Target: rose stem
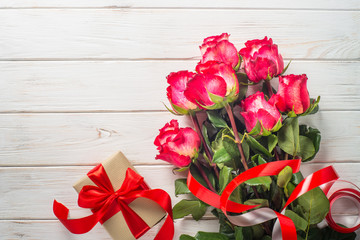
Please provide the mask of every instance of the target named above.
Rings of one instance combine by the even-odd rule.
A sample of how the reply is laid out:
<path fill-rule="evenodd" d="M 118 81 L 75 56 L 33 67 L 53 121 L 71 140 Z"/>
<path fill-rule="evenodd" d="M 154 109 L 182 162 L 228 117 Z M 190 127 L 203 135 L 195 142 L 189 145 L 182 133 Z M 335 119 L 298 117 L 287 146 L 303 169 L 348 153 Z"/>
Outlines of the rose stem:
<path fill-rule="evenodd" d="M 242 165 L 243 165 L 245 170 L 247 170 L 249 169 L 247 163 L 246 164 L 246 159 L 244 153 L 237 129 L 234 117 L 231 106 L 227 103 L 225 106 L 225 108 L 229 117 L 230 121 L 234 134 L 235 140 L 237 144 L 241 155 L 241 159 Z M 266 223 L 266 222 L 262 224 L 267 234 L 271 235 L 271 232 L 268 223 Z M 256 187 L 253 186 L 252 188 L 256 197 L 259 199 L 260 197 L 258 192 L 257 191 Z"/>
<path fill-rule="evenodd" d="M 270 98 L 273 94 L 273 92 L 272 87 L 270 81 L 271 80 L 265 80 L 266 85 L 268 90 L 269 96 Z"/>
<path fill-rule="evenodd" d="M 234 133 L 235 141 L 237 144 L 241 157 L 241 162 L 245 170 L 247 170 L 249 169 L 247 164 L 246 161 L 244 153 L 239 136 L 235 122 L 234 116 L 230 105 L 228 104 L 226 104 L 225 108 L 229 117 L 232 128 Z"/>
<path fill-rule="evenodd" d="M 199 162 L 196 162 L 197 169 L 198 169 L 201 175 L 205 181 L 208 186 L 209 186 L 210 190 L 216 193 L 216 190 L 214 189 L 207 176 L 202 168 L 199 164 Z"/>
<path fill-rule="evenodd" d="M 207 157 L 208 157 L 209 161 L 215 172 L 217 178 L 219 178 L 219 173 L 216 164 L 213 164 L 212 160 L 213 160 L 212 156 L 204 138 L 197 118 L 196 113 L 192 114 L 194 115 L 190 114 L 190 116 L 192 121 L 194 125 L 195 129 L 199 136 L 201 140 L 202 144 L 204 147 L 205 152 Z"/>
<path fill-rule="evenodd" d="M 279 156 L 277 151 L 275 147 L 274 150 L 276 161 L 279 161 Z"/>

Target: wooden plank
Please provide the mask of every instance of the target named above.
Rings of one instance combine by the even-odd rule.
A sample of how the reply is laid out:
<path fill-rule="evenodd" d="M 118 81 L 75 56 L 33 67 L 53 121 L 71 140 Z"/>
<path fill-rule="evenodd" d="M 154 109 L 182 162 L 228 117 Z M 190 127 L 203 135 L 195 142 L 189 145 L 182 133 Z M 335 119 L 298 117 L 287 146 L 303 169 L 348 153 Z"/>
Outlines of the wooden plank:
<path fill-rule="evenodd" d="M 72 234 L 63 227 L 59 221 L 53 220 L 27 220 L 5 221 L 0 221 L 0 230 L 3 239 L 29 239 L 46 240 L 50 239 L 55 240 L 95 240 L 111 240 L 111 237 L 107 234 L 105 229 L 99 224 L 94 227 L 89 233 L 78 235 Z M 179 239 L 180 234 L 189 234 L 193 236 L 195 235 L 197 231 L 209 231 L 213 232 L 218 231 L 219 225 L 217 220 L 204 220 L 198 221 L 181 219 L 175 221 L 175 232 L 174 239 Z M 153 240 L 162 223 L 159 223 L 138 240 Z"/>
<path fill-rule="evenodd" d="M 167 104 L 166 91 L 167 84 L 165 77 L 171 72 L 187 69 L 191 70 L 195 68 L 197 61 L 161 61 L 50 61 L 0 62 L 0 77 L 1 81 L 0 92 L 0 112 L 15 112 L 24 111 L 28 112 L 63 111 L 121 111 L 144 110 L 164 110 L 163 102 Z M 360 110 L 360 83 L 357 78 L 360 74 L 360 62 L 314 61 L 293 61 L 286 73 L 291 74 L 308 73 L 308 88 L 312 97 L 321 96 L 321 110 Z M 274 84 L 278 80 L 273 80 Z"/>
<path fill-rule="evenodd" d="M 79 114 L 2 114 L 0 118 L 1 129 L 0 134 L 0 166 L 26 166 L 49 165 L 94 165 L 118 150 L 123 151 L 133 164 L 163 164 L 163 161 L 155 160 L 157 152 L 153 142 L 160 128 L 173 118 L 179 119 L 180 127 L 193 126 L 187 117 L 176 117 L 169 113 L 149 113 L 113 113 L 101 114 L 97 113 Z M 360 158 L 359 151 L 356 151 L 360 139 L 359 124 L 360 112 L 331 112 L 323 111 L 315 115 L 311 115 L 301 121 L 311 126 L 319 128 L 322 134 L 322 142 L 320 150 L 314 162 L 357 162 Z"/>
<path fill-rule="evenodd" d="M 193 1 L 189 0 L 179 1 L 167 1 L 163 0 L 153 1 L 150 2 L 145 0 L 124 0 L 120 1 L 116 0 L 80 0 L 76 1 L 66 0 L 56 0 L 52 1 L 40 0 L 26 0 L 28 1 L 20 0 L 15 1 L 9 0 L 2 0 L 0 3 L 0 8 L 38 8 L 61 7 L 100 7 L 115 8 L 119 7 L 124 8 L 239 8 L 244 9 L 248 8 L 253 9 L 335 9 L 352 10 L 360 8 L 358 0 L 350 0 L 342 1 L 340 5 L 336 0 L 326 1 L 324 0 L 315 2 L 310 0 L 296 1 L 287 1 L 275 0 L 270 3 L 265 0 L 260 0 L 255 3 L 250 0 L 244 0 L 240 2 L 235 0 L 230 0 L 222 2 L 214 0 L 203 0 Z"/>
<path fill-rule="evenodd" d="M 87 215 L 91 212 L 87 209 L 82 209 L 77 206 L 77 194 L 72 188 L 72 184 L 88 172 L 93 166 L 75 167 L 43 167 L 39 168 L 29 167 L 23 167 L 19 168 L 15 167 L 5 167 L 0 168 L 0 181 L 7 184 L 1 184 L 1 192 L 3 193 L 0 199 L 1 220 L 19 220 L 34 219 L 41 220 L 56 219 L 51 210 L 54 198 L 66 205 L 70 210 L 70 216 L 76 218 Z M 173 205 L 182 199 L 180 197 L 176 198 L 174 195 L 174 180 L 179 177 L 186 177 L 185 173 L 174 175 L 171 166 L 145 166 L 141 165 L 136 167 L 138 171 L 152 188 L 160 188 L 170 193 Z M 354 169 L 360 168 L 360 163 L 335 163 L 334 166 L 342 178 L 359 185 L 360 181 L 359 174 Z M 311 163 L 313 164 L 303 164 L 302 170 L 304 177 L 321 168 L 328 166 L 329 164 Z M 333 213 L 338 213 L 351 215 L 356 213 L 354 209 L 351 205 L 340 205 L 333 208 Z"/>
<path fill-rule="evenodd" d="M 111 239 L 103 228 L 99 225 L 98 225 L 88 233 L 81 235 L 75 235 L 68 232 L 61 224 L 61 223 L 55 220 L 21 220 L 1 221 L 0 219 L 0 231 L 4 239 L 31 239 L 46 240 L 50 239 L 55 240 L 85 240 L 96 240 L 100 239 L 105 240 L 111 240 Z M 175 234 L 174 239 L 179 239 L 180 234 L 188 234 L 194 236 L 197 231 L 203 231 L 214 232 L 218 231 L 219 225 L 217 220 L 205 220 L 197 221 L 180 219 L 175 221 Z M 139 240 L 152 240 L 161 225 L 159 224 L 148 231 L 143 237 L 139 238 Z M 344 216 L 341 220 L 345 221 L 351 224 L 355 222 L 357 216 L 352 217 L 348 216 Z M 360 235 L 356 239 L 360 239 Z M 356 234 L 359 234 L 359 229 Z"/>
<path fill-rule="evenodd" d="M 235 43 L 239 49 L 247 39 L 261 38 L 266 35 L 271 36 L 280 47 L 280 51 L 285 58 L 296 59 L 300 58 L 321 59 L 358 59 L 360 54 L 360 44 L 358 30 L 360 11 L 326 11 L 272 10 L 270 15 L 268 10 L 248 10 L 216 9 L 212 10 L 192 9 L 123 9 L 2 9 L 0 16 L 0 33 L 0 60 L 49 59 L 130 59 L 198 58 L 199 51 L 197 46 L 201 44 L 203 38 L 224 32 L 232 33 L 231 41 Z"/>

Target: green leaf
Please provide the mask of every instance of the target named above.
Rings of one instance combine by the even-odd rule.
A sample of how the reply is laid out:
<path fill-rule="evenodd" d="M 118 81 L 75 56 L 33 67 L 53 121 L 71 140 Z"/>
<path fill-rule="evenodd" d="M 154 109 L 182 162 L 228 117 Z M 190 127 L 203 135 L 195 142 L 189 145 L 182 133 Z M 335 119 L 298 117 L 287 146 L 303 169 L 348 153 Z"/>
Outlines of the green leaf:
<path fill-rule="evenodd" d="M 217 111 L 206 111 L 208 118 L 213 125 L 218 128 L 227 128 L 228 126 L 225 120 L 219 115 Z"/>
<path fill-rule="evenodd" d="M 337 232 L 328 226 L 322 229 L 321 228 L 321 232 L 322 240 L 355 240 L 356 238 L 356 234 L 355 232 L 349 233 L 341 233 Z M 316 239 L 318 240 L 320 239 L 318 238 Z M 313 238 L 315 239 L 317 238 Z"/>
<path fill-rule="evenodd" d="M 272 157 L 272 154 L 263 146 L 259 143 L 256 139 L 249 135 L 245 135 L 247 136 L 247 138 L 246 140 L 252 150 L 257 153 L 263 154 L 269 157 Z"/>
<path fill-rule="evenodd" d="M 285 73 L 289 66 L 291 62 L 291 59 L 285 68 L 284 68 L 281 74 L 282 75 Z"/>
<path fill-rule="evenodd" d="M 292 218 L 290 219 L 294 222 L 296 229 L 297 229 L 301 230 L 305 232 L 307 228 L 308 224 L 307 221 L 294 212 L 290 210 L 286 209 L 285 214 L 287 217 Z"/>
<path fill-rule="evenodd" d="M 185 178 L 181 179 L 176 179 L 175 182 L 175 196 L 177 196 L 181 194 L 187 194 L 191 193 L 189 189 L 188 188 L 187 183 L 187 179 Z"/>
<path fill-rule="evenodd" d="M 211 101 L 215 103 L 222 103 L 224 100 L 224 98 L 220 96 L 216 95 L 212 93 L 207 90 L 207 92 Z"/>
<path fill-rule="evenodd" d="M 316 99 L 310 99 L 311 103 L 309 107 L 306 112 L 305 112 L 299 115 L 301 116 L 305 116 L 310 114 L 314 114 L 318 112 L 319 108 L 318 105 L 320 101 L 320 96 L 317 96 L 319 97 L 315 100 Z"/>
<path fill-rule="evenodd" d="M 272 180 L 270 176 L 264 176 L 262 177 L 258 177 L 250 179 L 246 181 L 245 180 L 245 184 L 249 185 L 250 186 L 257 186 L 261 185 L 266 187 L 265 188 L 268 190 L 270 189 L 270 187 Z"/>
<path fill-rule="evenodd" d="M 310 160 L 314 159 L 320 148 L 321 136 L 321 134 L 319 130 L 315 128 L 309 127 L 309 128 L 305 125 L 300 125 L 300 135 L 306 136 L 306 137 L 310 138 L 313 144 L 315 149 L 315 153 L 310 157 L 306 159 L 306 161 L 310 161 Z"/>
<path fill-rule="evenodd" d="M 280 148 L 287 153 L 291 155 L 296 156 L 298 152 L 300 149 L 299 131 L 298 118 L 288 118 L 284 120 L 284 122 L 283 127 L 279 130 L 278 135 L 278 143 Z"/>
<path fill-rule="evenodd" d="M 174 115 L 178 116 L 183 115 L 176 112 L 169 108 L 166 104 L 162 102 L 165 107 L 168 111 Z"/>
<path fill-rule="evenodd" d="M 260 165 L 266 163 L 267 163 L 265 159 L 263 158 L 262 157 L 260 154 L 257 154 L 251 157 L 251 162 L 252 160 L 255 164 L 255 166 Z"/>
<path fill-rule="evenodd" d="M 193 237 L 185 234 L 182 234 L 179 239 L 180 240 L 197 240 Z"/>
<path fill-rule="evenodd" d="M 196 240 L 228 240 L 230 239 L 226 236 L 222 234 L 213 232 L 203 232 L 199 231 L 195 236 Z"/>
<path fill-rule="evenodd" d="M 300 142 L 300 150 L 298 154 L 301 156 L 302 160 L 302 161 L 306 161 L 314 155 L 315 155 L 315 148 L 310 138 L 309 138 L 305 136 L 301 136 L 300 134 L 299 138 Z"/>
<path fill-rule="evenodd" d="M 221 148 L 215 151 L 213 158 L 213 162 L 218 164 L 219 163 L 225 163 L 231 161 L 232 159 L 231 155 L 228 153 L 224 147 Z"/>
<path fill-rule="evenodd" d="M 233 137 L 225 137 L 224 135 L 223 141 L 223 145 L 226 150 L 233 158 L 237 158 L 240 157 L 240 153 L 237 145 L 233 139 L 231 138 Z"/>
<path fill-rule="evenodd" d="M 235 240 L 248 240 L 253 239 L 253 232 L 251 228 L 252 227 L 245 227 L 235 226 Z"/>
<path fill-rule="evenodd" d="M 249 158 L 250 154 L 250 149 L 248 144 L 247 141 L 243 141 L 242 144 L 242 146 L 246 160 L 246 162 Z M 239 134 L 240 139 L 243 139 L 243 135 Z"/>
<path fill-rule="evenodd" d="M 298 172 L 293 174 L 291 181 L 293 184 L 298 185 L 304 178 L 301 172 L 300 171 Z"/>
<path fill-rule="evenodd" d="M 268 143 L 268 151 L 271 153 L 274 149 L 276 146 L 278 142 L 278 137 L 276 135 L 272 134 L 267 137 Z"/>
<path fill-rule="evenodd" d="M 298 204 L 301 208 L 302 209 L 301 213 L 297 212 L 300 215 L 305 219 L 307 220 L 310 225 L 319 223 L 323 220 L 329 211 L 329 201 L 328 199 L 320 188 L 314 188 L 301 196 L 296 200 Z"/>
<path fill-rule="evenodd" d="M 191 214 L 194 219 L 194 220 L 198 221 L 205 213 L 208 206 L 199 200 L 188 200 L 184 199 L 179 202 L 173 207 L 173 215 L 174 219 L 182 218 L 187 215 Z"/>
<path fill-rule="evenodd" d="M 282 118 L 280 117 L 276 124 L 270 131 L 272 132 L 276 132 L 281 128 L 283 124 L 282 123 Z"/>
<path fill-rule="evenodd" d="M 292 168 L 290 166 L 286 166 L 283 170 L 282 169 L 278 175 L 277 181 L 277 185 L 282 188 L 286 188 L 286 187 L 288 183 L 291 179 L 293 174 L 292 172 Z"/>
<path fill-rule="evenodd" d="M 260 122 L 258 120 L 256 124 L 253 128 L 248 134 L 253 135 L 259 135 L 261 131 L 262 127 Z"/>
<path fill-rule="evenodd" d="M 262 224 L 256 224 L 258 225 L 254 225 L 250 228 L 252 228 L 253 235 L 253 239 L 261 239 L 264 234 L 264 230 L 262 226 L 260 225 Z"/>
<path fill-rule="evenodd" d="M 210 146 L 210 143 L 208 134 L 208 130 L 206 126 L 205 125 L 204 123 L 202 126 L 202 133 L 205 141 L 208 146 Z"/>
<path fill-rule="evenodd" d="M 219 181 L 220 189 L 220 195 L 230 181 L 232 180 L 232 176 L 231 174 L 232 168 L 230 168 L 226 166 L 224 166 L 220 171 Z"/>
<path fill-rule="evenodd" d="M 258 207 L 269 207 L 269 203 L 267 199 L 250 199 L 244 202 L 245 205 L 261 205 Z"/>

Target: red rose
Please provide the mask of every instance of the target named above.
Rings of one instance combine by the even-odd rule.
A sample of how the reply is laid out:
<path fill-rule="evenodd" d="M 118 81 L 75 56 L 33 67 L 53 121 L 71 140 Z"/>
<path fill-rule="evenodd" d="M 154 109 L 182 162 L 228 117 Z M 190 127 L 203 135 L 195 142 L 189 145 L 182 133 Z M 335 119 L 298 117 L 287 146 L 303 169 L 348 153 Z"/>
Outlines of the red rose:
<path fill-rule="evenodd" d="M 293 110 L 295 114 L 299 114 L 303 113 L 308 109 L 310 105 L 310 101 L 309 94 L 307 88 L 307 78 L 306 74 L 298 75 L 291 75 L 284 76 L 279 76 L 279 86 L 277 94 L 273 95 L 270 100 L 273 103 L 275 103 L 277 108 L 282 112 L 289 112 Z"/>
<path fill-rule="evenodd" d="M 216 75 L 224 79 L 226 83 L 226 95 L 224 96 L 229 96 L 230 94 L 237 95 L 239 92 L 239 85 L 236 77 L 235 72 L 230 66 L 224 63 L 219 63 L 214 61 L 210 61 L 203 64 L 198 64 L 195 70 L 199 73 Z"/>
<path fill-rule="evenodd" d="M 191 102 L 186 98 L 184 94 L 184 90 L 186 89 L 187 83 L 187 82 L 195 76 L 195 73 L 186 71 L 180 71 L 178 72 L 174 72 L 170 73 L 167 77 L 167 81 L 170 85 L 167 89 L 167 95 L 168 99 L 172 106 L 175 112 L 182 114 L 187 114 L 189 110 L 195 110 L 198 108 L 197 105 Z"/>
<path fill-rule="evenodd" d="M 178 167 L 183 167 L 187 166 L 191 163 L 191 159 L 198 153 L 200 146 L 201 142 L 199 136 L 193 129 L 189 128 L 179 128 L 177 120 L 171 120 L 169 124 L 168 122 L 164 127 L 160 129 L 160 133 L 155 139 L 154 143 L 159 151 L 159 153 L 156 157 L 156 159 L 160 159 L 168 162 Z"/>
<path fill-rule="evenodd" d="M 273 104 L 271 104 L 264 99 L 264 93 L 258 92 L 248 97 L 241 102 L 241 106 L 244 112 L 240 112 L 244 119 L 247 131 L 250 132 L 256 125 L 258 121 L 261 123 L 262 127 L 269 131 L 273 129 L 276 124 L 281 120 L 281 114 Z"/>
<path fill-rule="evenodd" d="M 240 50 L 239 53 L 243 58 L 244 62 L 245 71 L 250 81 L 257 83 L 262 80 L 269 80 L 275 76 L 280 75 L 284 68 L 284 63 L 282 57 L 278 52 L 278 48 L 276 44 L 273 44 L 272 39 L 266 37 L 262 40 L 255 40 L 247 41 L 245 44 L 246 47 Z"/>
<path fill-rule="evenodd" d="M 200 49 L 202 56 L 201 64 L 205 63 L 209 61 L 213 61 L 222 62 L 229 65 L 236 70 L 239 68 L 239 57 L 236 49 L 234 45 L 228 41 L 229 35 L 230 34 L 224 33 L 218 36 L 212 36 L 204 39 L 203 43 L 200 47 Z"/>
<path fill-rule="evenodd" d="M 201 108 L 206 109 L 213 109 L 223 107 L 217 105 L 223 102 L 226 92 L 226 83 L 223 78 L 216 75 L 210 74 L 197 74 L 187 83 L 187 87 L 184 93 L 187 99 L 196 104 Z"/>

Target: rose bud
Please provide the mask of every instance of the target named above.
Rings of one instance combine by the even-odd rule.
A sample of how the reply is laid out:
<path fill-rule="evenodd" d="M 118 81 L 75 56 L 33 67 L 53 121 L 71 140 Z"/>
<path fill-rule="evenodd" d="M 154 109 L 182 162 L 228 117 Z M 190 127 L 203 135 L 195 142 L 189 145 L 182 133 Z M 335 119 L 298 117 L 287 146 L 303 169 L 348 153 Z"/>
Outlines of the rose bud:
<path fill-rule="evenodd" d="M 179 114 L 188 114 L 191 110 L 195 111 L 199 109 L 198 108 L 197 105 L 191 102 L 186 98 L 184 94 L 184 90 L 186 89 L 187 83 L 187 82 L 195 76 L 195 73 L 187 71 L 181 71 L 177 72 L 173 72 L 171 73 L 167 76 L 167 82 L 170 86 L 167 89 L 167 96 L 170 103 L 171 104 L 174 111 Z"/>
<path fill-rule="evenodd" d="M 237 78 L 235 74 L 235 72 L 231 67 L 231 66 L 224 63 L 219 63 L 214 61 L 210 61 L 203 64 L 198 64 L 195 70 L 199 73 L 216 75 L 224 79 L 224 80 L 226 84 L 226 92 L 225 96 L 229 99 L 233 99 L 233 98 L 237 99 L 237 96 L 239 92 L 239 86 Z M 227 102 L 231 102 L 233 101 L 229 101 Z"/>
<path fill-rule="evenodd" d="M 310 100 L 309 95 L 307 88 L 307 78 L 306 74 L 299 75 L 295 75 L 291 74 L 292 75 L 280 76 L 279 79 L 279 83 L 278 92 L 274 95 L 273 95 L 269 101 L 276 104 L 276 107 L 282 112 L 289 112 L 293 111 L 296 114 L 301 114 L 305 112 L 309 108 L 310 104 Z"/>
<path fill-rule="evenodd" d="M 245 44 L 246 47 L 240 50 L 239 53 L 243 58 L 244 62 L 245 71 L 250 81 L 257 83 L 262 80 L 271 80 L 275 76 L 277 76 L 281 74 L 284 68 L 284 63 L 282 57 L 278 52 L 278 48 L 276 44 L 273 44 L 272 39 L 266 37 L 262 40 L 257 39 L 255 40 L 247 41 Z"/>
<path fill-rule="evenodd" d="M 281 114 L 274 105 L 266 101 L 264 97 L 264 93 L 258 92 L 252 95 L 251 95 L 242 101 L 240 106 L 244 110 L 241 113 L 245 121 L 246 130 L 251 133 L 255 126 L 259 126 L 258 123 L 260 123 L 261 130 L 256 132 L 256 134 L 268 135 L 270 130 L 273 132 L 278 130 L 281 126 Z"/>
<path fill-rule="evenodd" d="M 201 64 L 205 63 L 209 61 L 213 61 L 222 62 L 231 66 L 236 71 L 239 69 L 240 59 L 237 51 L 234 45 L 228 41 L 230 34 L 224 33 L 218 36 L 212 36 L 204 39 L 203 43 L 200 47 L 201 55 L 202 53 L 202 58 L 200 62 Z"/>
<path fill-rule="evenodd" d="M 159 135 L 155 139 L 154 143 L 159 151 L 159 154 L 154 158 L 166 161 L 180 168 L 188 166 L 191 162 L 191 159 L 197 155 L 200 147 L 201 141 L 197 133 L 192 129 L 188 127 L 186 128 L 179 128 L 177 120 L 171 120 L 169 124 L 168 122 L 164 127 L 159 130 L 160 131 Z"/>
<path fill-rule="evenodd" d="M 206 109 L 215 109 L 222 108 L 225 101 L 224 100 L 226 93 L 226 83 L 223 78 L 216 75 L 210 74 L 197 74 L 187 83 L 187 87 L 184 92 L 187 99 L 197 105 L 201 108 Z"/>

